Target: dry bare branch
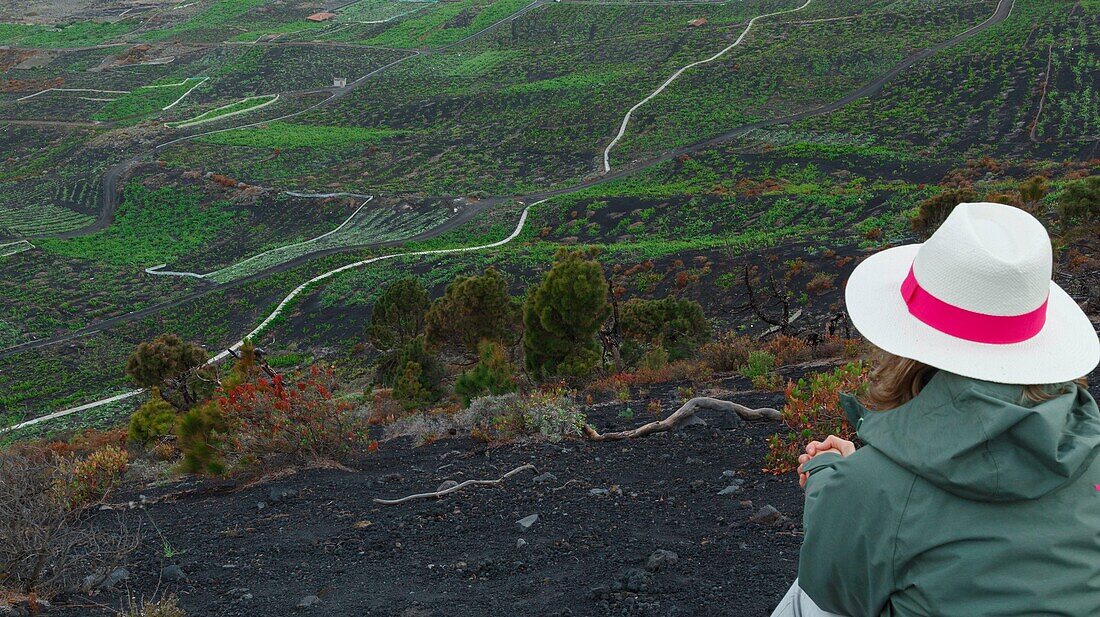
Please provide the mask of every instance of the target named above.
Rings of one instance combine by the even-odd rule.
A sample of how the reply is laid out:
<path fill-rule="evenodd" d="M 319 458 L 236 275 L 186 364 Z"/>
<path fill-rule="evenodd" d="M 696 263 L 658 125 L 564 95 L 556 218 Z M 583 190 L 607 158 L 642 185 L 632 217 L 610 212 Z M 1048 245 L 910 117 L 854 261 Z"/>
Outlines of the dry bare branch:
<path fill-rule="evenodd" d="M 527 469 L 537 471 L 535 467 L 531 464 L 525 464 L 503 475 L 502 477 L 495 480 L 468 480 L 446 489 L 439 491 L 411 495 L 397 499 L 389 500 L 375 498 L 373 502 L 384 505 L 394 505 L 417 499 L 438 498 L 463 489 L 468 486 L 487 486 L 498 485 L 508 478 Z"/>
<path fill-rule="evenodd" d="M 772 408 L 763 408 L 753 409 L 737 403 L 708 397 L 697 397 L 691 399 L 670 416 L 662 420 L 648 423 L 634 429 L 618 432 L 601 434 L 593 426 L 585 425 L 585 433 L 588 438 L 595 441 L 611 441 L 642 437 L 650 434 L 669 431 L 678 427 L 694 416 L 699 409 L 709 409 L 718 411 L 735 413 L 741 418 L 747 420 L 779 420 L 781 416 L 779 411 Z"/>

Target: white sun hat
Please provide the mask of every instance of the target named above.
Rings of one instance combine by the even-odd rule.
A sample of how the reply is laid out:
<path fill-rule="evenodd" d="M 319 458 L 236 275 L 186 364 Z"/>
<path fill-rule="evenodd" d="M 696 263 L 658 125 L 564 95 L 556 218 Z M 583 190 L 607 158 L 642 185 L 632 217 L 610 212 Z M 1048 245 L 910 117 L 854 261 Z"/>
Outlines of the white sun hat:
<path fill-rule="evenodd" d="M 1100 361 L 1100 340 L 1092 323 L 1072 298 L 1052 280 L 1052 251 L 1049 237 L 1041 222 L 1021 209 L 994 203 L 961 203 L 926 243 L 891 248 L 869 257 L 854 270 L 846 286 L 845 297 L 850 319 L 865 338 L 885 351 L 963 376 L 1006 384 L 1048 384 L 1065 382 L 1087 375 Z"/>

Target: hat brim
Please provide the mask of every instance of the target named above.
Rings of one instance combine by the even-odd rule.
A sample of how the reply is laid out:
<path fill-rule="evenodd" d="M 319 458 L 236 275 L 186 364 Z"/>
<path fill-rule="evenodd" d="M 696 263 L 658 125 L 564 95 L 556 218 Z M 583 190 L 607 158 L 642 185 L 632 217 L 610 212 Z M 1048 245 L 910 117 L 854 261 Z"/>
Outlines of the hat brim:
<path fill-rule="evenodd" d="M 921 245 L 916 244 L 887 249 L 869 257 L 854 270 L 845 288 L 845 298 L 849 315 L 854 325 L 867 340 L 891 354 L 916 360 L 931 366 L 964 376 L 998 383 L 1034 385 L 1066 382 L 1086 375 L 1100 363 L 1100 340 L 1092 323 L 1072 298 L 1052 280 L 1045 325 L 1040 333 L 1023 342 L 1011 344 L 991 344 L 968 341 L 940 332 L 912 316 L 899 290 Z"/>

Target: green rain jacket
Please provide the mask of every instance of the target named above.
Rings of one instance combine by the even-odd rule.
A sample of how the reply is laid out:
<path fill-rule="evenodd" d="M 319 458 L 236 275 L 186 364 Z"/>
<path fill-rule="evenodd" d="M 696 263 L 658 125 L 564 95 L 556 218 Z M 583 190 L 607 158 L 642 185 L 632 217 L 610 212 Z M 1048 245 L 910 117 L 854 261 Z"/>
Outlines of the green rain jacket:
<path fill-rule="evenodd" d="M 846 458 L 830 453 L 819 455 L 804 466 L 809 471 L 804 518 L 805 535 L 798 575 L 800 587 L 823 609 L 852 617 L 960 617 L 1049 616 L 1100 617 L 1100 411 L 1087 390 L 1068 383 L 1064 395 L 1038 404 L 1023 403 L 1021 387 L 986 382 L 937 371 L 917 397 L 901 407 L 885 412 L 869 411 L 851 397 L 842 397 L 842 404 L 865 446 Z"/>

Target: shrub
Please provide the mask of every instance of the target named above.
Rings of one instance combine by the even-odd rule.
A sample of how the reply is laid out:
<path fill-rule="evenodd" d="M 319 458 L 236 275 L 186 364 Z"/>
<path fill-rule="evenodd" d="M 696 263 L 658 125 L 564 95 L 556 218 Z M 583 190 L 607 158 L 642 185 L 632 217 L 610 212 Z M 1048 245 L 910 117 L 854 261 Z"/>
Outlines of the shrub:
<path fill-rule="evenodd" d="M 479 362 L 472 370 L 461 374 L 456 380 L 455 391 L 463 400 L 463 406 L 469 406 L 472 399 L 486 394 L 499 395 L 515 391 L 517 387 L 514 375 L 514 370 L 506 355 L 504 348 L 500 343 L 488 340 L 484 340 L 479 346 Z"/>
<path fill-rule="evenodd" d="M 1037 206 L 1046 194 L 1049 187 L 1045 177 L 1036 175 L 1019 184 L 1018 188 L 1020 196 L 1027 211 L 1034 213 L 1037 211 Z"/>
<path fill-rule="evenodd" d="M 470 426 L 472 434 L 488 441 L 510 440 L 519 437 L 536 437 L 555 442 L 570 436 L 581 436 L 586 422 L 585 414 L 567 397 L 563 389 L 554 388 L 537 392 L 522 397 L 513 393 L 499 396 L 490 396 L 474 399 L 467 411 L 459 416 L 461 422 Z"/>
<path fill-rule="evenodd" d="M 68 486 L 60 487 L 70 500 L 72 508 L 102 503 L 112 490 L 119 484 L 129 462 L 128 453 L 114 446 L 106 446 L 82 459 L 76 458 L 65 461 L 64 465 L 71 468 Z"/>
<path fill-rule="evenodd" d="M 710 326 L 705 317 L 701 305 L 693 300 L 669 298 L 657 300 L 647 300 L 635 298 L 624 303 L 620 310 L 620 326 L 624 339 L 640 344 L 659 344 L 667 351 L 670 360 L 677 360 L 694 355 L 698 349 L 710 336 Z"/>
<path fill-rule="evenodd" d="M 419 365 L 420 369 L 418 380 L 424 390 L 428 393 L 426 400 L 436 400 L 442 394 L 441 383 L 445 374 L 444 368 L 436 352 L 427 343 L 425 338 L 422 334 L 408 341 L 398 349 L 387 355 L 380 363 L 378 367 L 378 381 L 384 384 L 395 385 L 398 379 L 406 372 L 406 368 L 409 363 L 415 363 Z"/>
<path fill-rule="evenodd" d="M 527 427 L 530 434 L 536 434 L 553 442 L 559 441 L 563 438 L 571 436 L 582 436 L 586 422 L 585 414 L 573 404 L 561 389 L 554 389 L 543 392 L 536 392 L 521 400 L 520 409 L 523 415 L 523 424 Z"/>
<path fill-rule="evenodd" d="M 786 435 L 776 434 L 769 438 L 769 450 L 766 456 L 766 470 L 773 473 L 783 473 L 797 469 L 797 458 L 805 444 L 812 440 L 821 440 L 831 434 L 846 439 L 854 439 L 855 432 L 839 405 L 839 393 L 846 392 L 858 395 L 864 393 L 868 386 L 869 364 L 854 361 L 831 372 L 815 373 L 799 379 L 797 383 L 788 383 L 786 394 L 787 401 L 782 413 L 782 421 L 788 430 Z"/>
<path fill-rule="evenodd" d="M 583 377 L 591 373 L 600 362 L 601 353 L 594 336 L 611 312 L 607 297 L 607 283 L 600 265 L 583 252 L 561 249 L 557 254 L 555 264 L 531 290 L 523 308 L 525 362 L 529 372 L 540 377 L 555 375 Z"/>
<path fill-rule="evenodd" d="M 812 277 L 810 281 L 806 285 L 806 291 L 815 295 L 820 295 L 834 288 L 834 282 L 836 278 L 835 274 L 820 272 Z"/>
<path fill-rule="evenodd" d="M 405 277 L 390 284 L 384 289 L 374 304 L 367 332 L 370 342 L 379 349 L 388 350 L 400 347 L 416 337 L 422 332 L 428 304 L 427 293 L 418 279 L 411 277 Z"/>
<path fill-rule="evenodd" d="M 421 383 L 423 372 L 421 365 L 413 360 L 405 363 L 392 391 L 393 399 L 398 402 L 407 410 L 415 409 L 428 401 L 430 397 L 430 393 Z"/>
<path fill-rule="evenodd" d="M 129 424 L 128 439 L 133 442 L 145 444 L 158 440 L 172 432 L 176 421 L 176 411 L 174 407 L 160 396 L 159 389 L 154 388 L 149 400 L 140 407 L 131 416 Z"/>
<path fill-rule="evenodd" d="M 432 304 L 426 315 L 426 335 L 428 343 L 433 346 L 447 345 L 463 348 L 468 354 L 479 353 L 478 348 L 481 340 L 498 341 L 513 341 L 518 325 L 518 312 L 508 292 L 508 281 L 493 267 L 480 276 L 460 277 L 446 287 L 445 294 Z"/>
<path fill-rule="evenodd" d="M 670 382 L 689 381 L 693 383 L 702 383 L 710 380 L 713 376 L 713 370 L 705 363 L 683 360 L 679 360 L 658 368 L 639 368 L 632 372 L 622 372 L 592 381 L 585 390 L 590 394 L 615 395 L 621 400 L 628 400 L 630 396 L 630 388 Z"/>
<path fill-rule="evenodd" d="M 218 475 L 224 473 L 225 467 L 221 450 L 221 437 L 226 429 L 226 421 L 218 404 L 212 400 L 204 404 L 193 408 L 178 417 L 175 429 L 177 444 L 183 454 L 182 468 L 185 472 Z"/>
<path fill-rule="evenodd" d="M 754 341 L 749 337 L 730 332 L 726 332 L 717 339 L 702 346 L 700 354 L 706 364 L 714 370 L 724 372 L 737 370 L 747 361 L 749 356 L 757 347 Z"/>
<path fill-rule="evenodd" d="M 753 379 L 766 376 L 774 370 L 775 364 L 775 356 L 765 351 L 753 351 L 749 355 L 744 365 L 739 368 L 740 374 L 746 378 Z"/>
<path fill-rule="evenodd" d="M 0 559 L 4 587 L 47 596 L 76 590 L 82 577 L 89 572 L 106 571 L 118 565 L 137 544 L 136 537 L 128 533 L 121 518 L 116 526 L 101 525 L 95 521 L 68 491 L 80 482 L 73 460 L 64 458 L 42 449 L 24 448 L 0 453 Z"/>
<path fill-rule="evenodd" d="M 369 414 L 369 423 L 373 425 L 382 424 L 386 424 L 392 422 L 404 413 L 404 407 L 397 401 L 394 398 L 392 389 L 380 388 L 370 393 Z"/>
<path fill-rule="evenodd" d="M 122 617 L 186 617 L 186 613 L 178 604 L 178 598 L 174 595 L 169 595 L 157 600 L 138 600 L 130 596 L 128 611 Z"/>
<path fill-rule="evenodd" d="M 648 350 L 641 358 L 638 362 L 639 369 L 658 370 L 668 365 L 670 360 L 670 354 L 665 349 L 663 345 L 657 344 Z"/>
<path fill-rule="evenodd" d="M 979 196 L 972 188 L 962 188 L 958 189 L 945 190 L 920 202 L 917 214 L 911 223 L 913 231 L 922 239 L 926 239 L 932 235 L 946 219 L 953 209 L 960 203 L 967 203 L 979 201 Z"/>
<path fill-rule="evenodd" d="M 773 355 L 778 366 L 785 366 L 808 360 L 811 356 L 811 348 L 803 339 L 796 337 L 782 334 L 778 334 L 762 343 L 761 349 Z"/>
<path fill-rule="evenodd" d="M 367 421 L 353 414 L 350 403 L 334 398 L 336 382 L 333 370 L 314 367 L 288 384 L 283 376 L 242 384 L 229 391 L 218 401 L 226 422 L 225 449 L 238 466 L 246 467 L 255 465 L 267 469 L 277 466 L 315 462 L 323 460 L 342 461 L 360 444 L 367 442 Z"/>
<path fill-rule="evenodd" d="M 1057 201 L 1057 209 L 1061 225 L 1064 231 L 1074 224 L 1097 221 L 1100 217 L 1100 175 L 1095 175 L 1084 179 L 1066 184 Z"/>

